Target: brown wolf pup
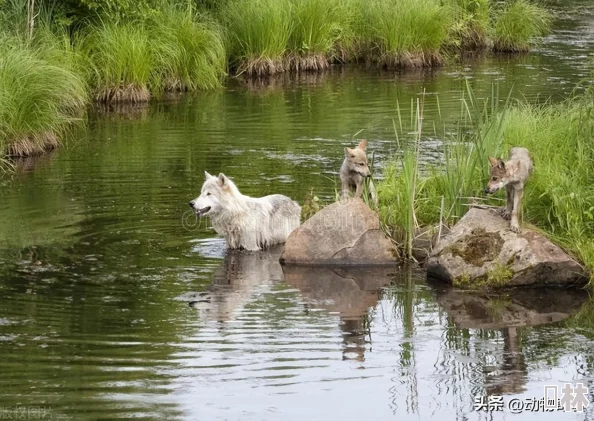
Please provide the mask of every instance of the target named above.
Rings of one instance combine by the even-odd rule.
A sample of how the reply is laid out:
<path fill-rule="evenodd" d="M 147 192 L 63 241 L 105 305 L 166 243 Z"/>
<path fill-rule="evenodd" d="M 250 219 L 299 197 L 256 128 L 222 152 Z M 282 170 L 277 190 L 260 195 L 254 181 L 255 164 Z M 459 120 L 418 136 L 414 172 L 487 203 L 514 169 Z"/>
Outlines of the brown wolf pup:
<path fill-rule="evenodd" d="M 363 193 L 363 188 L 364 178 L 372 176 L 368 166 L 368 162 L 366 154 L 367 140 L 362 140 L 354 149 L 345 147 L 345 158 L 340 169 L 340 176 L 342 188 L 342 199 L 348 198 L 351 188 L 355 187 L 355 197 L 361 198 Z M 375 204 L 376 200 L 375 190 L 371 182 L 369 188 L 372 199 Z"/>
<path fill-rule="evenodd" d="M 510 150 L 509 160 L 504 162 L 502 159 L 497 159 L 493 157 L 489 157 L 490 167 L 490 178 L 484 193 L 494 193 L 503 187 L 506 188 L 507 201 L 506 206 L 502 211 L 503 219 L 510 220 L 510 229 L 516 233 L 520 233 L 518 214 L 521 208 L 521 203 L 523 196 L 524 183 L 532 172 L 532 163 L 529 152 L 526 148 L 515 147 Z"/>

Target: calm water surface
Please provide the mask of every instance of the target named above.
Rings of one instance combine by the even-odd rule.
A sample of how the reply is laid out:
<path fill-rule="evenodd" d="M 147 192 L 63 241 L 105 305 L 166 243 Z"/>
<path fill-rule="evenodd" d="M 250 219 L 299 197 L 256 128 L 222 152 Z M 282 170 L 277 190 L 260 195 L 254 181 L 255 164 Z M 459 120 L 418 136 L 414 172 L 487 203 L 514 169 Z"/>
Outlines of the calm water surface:
<path fill-rule="evenodd" d="M 282 270 L 277 261 L 279 250 L 252 254 L 226 253 L 224 242 L 186 213 L 188 201 L 198 195 L 205 170 L 232 176 L 243 193 L 256 196 L 279 192 L 303 202 L 310 189 L 326 200 L 334 195 L 343 146 L 354 144 L 353 138 L 368 138 L 379 170 L 389 155 L 397 151 L 393 120 L 404 139 L 410 137 L 410 107 L 426 91 L 424 159 L 439 159 L 443 133 L 455 129 L 467 80 L 481 99 L 497 93 L 533 101 L 560 100 L 589 74 L 588 59 L 594 50 L 594 18 L 589 8 L 574 8 L 557 19 L 555 31 L 536 52 L 527 56 L 487 57 L 433 71 L 390 73 L 350 67 L 319 75 L 258 85 L 232 81 L 221 91 L 157 102 L 146 109 L 95 113 L 81 139 L 40 160 L 20 162 L 16 176 L 0 181 L 0 419 L 46 419 L 87 420 L 132 418 L 158 420 L 209 420 L 446 419 L 466 420 L 511 418 L 511 411 L 489 413 L 473 410 L 476 395 L 503 395 L 505 400 L 543 398 L 543 386 L 582 382 L 590 386 L 590 400 L 594 401 L 594 303 L 584 291 L 527 292 L 483 297 L 428 284 L 422 272 L 404 266 L 378 270 Z M 594 419 L 594 403 L 583 413 L 522 411 L 526 419 Z"/>

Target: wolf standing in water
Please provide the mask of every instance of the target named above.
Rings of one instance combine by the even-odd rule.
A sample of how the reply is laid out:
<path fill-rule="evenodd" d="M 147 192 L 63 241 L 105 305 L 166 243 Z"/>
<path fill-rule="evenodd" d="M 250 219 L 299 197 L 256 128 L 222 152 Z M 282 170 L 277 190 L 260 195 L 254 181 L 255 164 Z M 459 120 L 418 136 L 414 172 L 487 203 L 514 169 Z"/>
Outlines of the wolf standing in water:
<path fill-rule="evenodd" d="M 226 239 L 229 248 L 234 249 L 259 250 L 267 248 L 273 244 L 284 243 L 291 232 L 300 225 L 301 207 L 287 196 L 277 194 L 256 198 L 241 194 L 235 184 L 221 172 L 217 178 L 205 171 L 205 180 L 199 197 L 189 203 L 199 217 L 209 216 L 215 231 Z"/>
<path fill-rule="evenodd" d="M 340 169 L 340 176 L 342 188 L 342 199 L 348 198 L 351 188 L 355 188 L 354 197 L 361 198 L 363 193 L 363 184 L 366 177 L 370 177 L 371 175 L 366 154 L 367 140 L 362 140 L 354 149 L 345 147 L 345 158 Z M 374 188 L 372 183 L 369 183 L 369 188 L 372 199 L 375 203 L 377 199 Z"/>
<path fill-rule="evenodd" d="M 510 229 L 516 233 L 520 233 L 518 214 L 521 209 L 521 203 L 523 196 L 524 183 L 532 172 L 532 163 L 529 152 L 526 148 L 515 147 L 510 150 L 509 160 L 504 162 L 501 158 L 497 159 L 493 157 L 489 157 L 490 167 L 490 179 L 484 193 L 494 193 L 501 188 L 505 186 L 507 199 L 506 206 L 502 212 L 503 219 L 510 220 Z"/>

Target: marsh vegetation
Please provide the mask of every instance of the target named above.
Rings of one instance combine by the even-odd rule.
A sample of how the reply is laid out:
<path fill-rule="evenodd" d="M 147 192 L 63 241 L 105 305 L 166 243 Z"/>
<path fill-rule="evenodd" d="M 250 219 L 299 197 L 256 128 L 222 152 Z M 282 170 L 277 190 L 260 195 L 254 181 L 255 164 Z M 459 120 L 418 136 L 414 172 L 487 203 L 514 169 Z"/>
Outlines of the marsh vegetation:
<path fill-rule="evenodd" d="M 440 164 L 421 168 L 419 156 L 423 117 L 422 99 L 413 111 L 416 117 L 414 130 L 417 134 L 417 141 L 403 146 L 403 153 L 393 158 L 378 189 L 383 224 L 408 257 L 412 257 L 412 242 L 420 227 L 442 224 L 453 225 L 463 216 L 472 204 L 491 206 L 504 206 L 503 198 L 487 198 L 482 194 L 488 175 L 488 156 L 507 158 L 509 148 L 520 145 L 529 149 L 535 169 L 528 181 L 523 202 L 523 223 L 540 230 L 572 254 L 593 273 L 594 267 L 594 189 L 593 178 L 594 146 L 591 140 L 594 135 L 594 128 L 592 124 L 594 91 L 589 87 L 585 93 L 559 104 L 534 105 L 523 102 L 501 101 L 495 89 L 490 99 L 478 100 L 469 87 L 465 98 L 458 130 L 445 137 L 443 144 L 443 158 Z M 398 123 L 403 118 L 395 118 L 395 133 L 404 130 Z"/>

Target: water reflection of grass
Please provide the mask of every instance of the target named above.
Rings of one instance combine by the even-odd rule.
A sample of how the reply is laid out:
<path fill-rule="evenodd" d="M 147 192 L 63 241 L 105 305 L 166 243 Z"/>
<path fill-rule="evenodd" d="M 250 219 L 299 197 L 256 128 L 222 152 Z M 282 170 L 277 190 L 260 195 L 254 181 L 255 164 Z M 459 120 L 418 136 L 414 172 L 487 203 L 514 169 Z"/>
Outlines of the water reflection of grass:
<path fill-rule="evenodd" d="M 581 307 L 577 313 L 571 317 L 566 321 L 566 326 L 579 330 L 583 334 L 591 338 L 594 337 L 594 298 L 590 296 L 590 299 L 583 305 Z"/>

